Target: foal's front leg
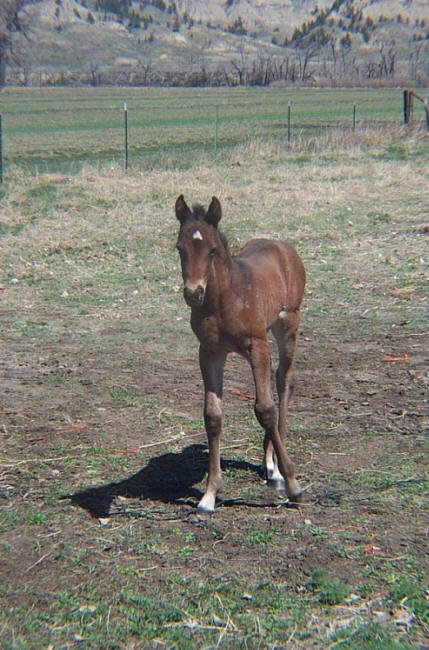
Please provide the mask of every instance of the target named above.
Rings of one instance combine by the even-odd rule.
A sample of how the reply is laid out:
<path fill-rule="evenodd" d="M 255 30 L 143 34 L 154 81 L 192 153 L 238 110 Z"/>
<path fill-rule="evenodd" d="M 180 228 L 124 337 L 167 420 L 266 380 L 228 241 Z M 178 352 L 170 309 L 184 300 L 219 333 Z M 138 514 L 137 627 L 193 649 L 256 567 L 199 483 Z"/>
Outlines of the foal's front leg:
<path fill-rule="evenodd" d="M 200 346 L 199 357 L 205 392 L 204 411 L 204 416 L 209 448 L 209 465 L 206 491 L 198 505 L 198 509 L 206 513 L 214 513 L 217 491 L 222 487 L 223 483 L 221 475 L 220 458 L 220 438 L 222 422 L 222 412 L 221 405 L 224 367 L 226 359 L 226 355 L 222 353 L 215 355 L 209 353 Z"/>

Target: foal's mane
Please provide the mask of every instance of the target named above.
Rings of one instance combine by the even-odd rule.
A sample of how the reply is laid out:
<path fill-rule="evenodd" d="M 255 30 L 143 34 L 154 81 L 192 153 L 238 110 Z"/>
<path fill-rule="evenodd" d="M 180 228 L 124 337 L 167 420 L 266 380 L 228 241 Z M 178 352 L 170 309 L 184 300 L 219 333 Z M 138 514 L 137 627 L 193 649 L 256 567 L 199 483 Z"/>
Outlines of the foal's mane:
<path fill-rule="evenodd" d="M 193 216 L 195 219 L 200 220 L 204 220 L 206 216 L 207 212 L 203 205 L 199 204 L 193 204 L 192 208 Z"/>
<path fill-rule="evenodd" d="M 198 221 L 205 221 L 206 215 L 207 217 L 207 212 L 205 208 L 200 204 L 194 204 L 192 207 L 193 217 Z M 223 232 L 218 229 L 219 237 L 224 247 L 226 252 L 229 253 L 228 241 L 226 237 Z"/>

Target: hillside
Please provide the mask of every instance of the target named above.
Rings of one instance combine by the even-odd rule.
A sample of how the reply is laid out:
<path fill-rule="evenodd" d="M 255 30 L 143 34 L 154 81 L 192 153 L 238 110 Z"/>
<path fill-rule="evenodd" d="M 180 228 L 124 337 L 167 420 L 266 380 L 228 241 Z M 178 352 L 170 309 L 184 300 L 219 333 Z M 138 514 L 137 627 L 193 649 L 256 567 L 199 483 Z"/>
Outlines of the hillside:
<path fill-rule="evenodd" d="M 300 0 L 125 0 L 35 0 L 26 4 L 19 18 L 27 30 L 14 34 L 14 56 L 9 69 L 9 83 L 28 84 L 156 84 L 219 85 L 287 83 L 363 85 L 373 83 L 427 85 L 429 78 L 429 8 L 426 0 Z"/>

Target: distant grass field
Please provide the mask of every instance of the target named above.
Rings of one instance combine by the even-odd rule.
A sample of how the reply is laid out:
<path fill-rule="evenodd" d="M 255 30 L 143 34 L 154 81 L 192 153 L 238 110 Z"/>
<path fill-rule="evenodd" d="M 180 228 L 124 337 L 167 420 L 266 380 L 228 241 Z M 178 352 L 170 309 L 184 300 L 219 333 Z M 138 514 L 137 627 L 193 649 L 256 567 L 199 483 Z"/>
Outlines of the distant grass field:
<path fill-rule="evenodd" d="M 125 151 L 124 102 L 128 109 L 128 148 L 130 165 L 146 166 L 174 161 L 175 166 L 182 164 L 186 167 L 196 154 L 212 154 L 216 149 L 246 142 L 254 138 L 287 138 L 288 101 L 291 106 L 291 140 L 317 135 L 333 127 L 352 129 L 353 106 L 356 105 L 356 129 L 377 125 L 401 127 L 402 89 L 200 89 L 107 88 L 91 89 L 60 88 L 34 89 L 7 89 L 0 95 L 0 111 L 3 116 L 3 151 L 5 168 L 16 165 L 41 172 L 58 170 L 69 172 L 78 171 L 84 162 L 103 163 L 123 160 Z"/>

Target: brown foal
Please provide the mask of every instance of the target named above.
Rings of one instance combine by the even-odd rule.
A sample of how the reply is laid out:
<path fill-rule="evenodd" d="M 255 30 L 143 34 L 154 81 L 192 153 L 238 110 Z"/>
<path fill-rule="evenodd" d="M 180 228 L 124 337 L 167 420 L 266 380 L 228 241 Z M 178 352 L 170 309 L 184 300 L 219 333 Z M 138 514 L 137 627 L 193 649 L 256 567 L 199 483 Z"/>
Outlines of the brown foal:
<path fill-rule="evenodd" d="M 293 387 L 293 369 L 300 310 L 305 284 L 305 271 L 302 261 L 293 247 L 282 241 L 263 239 L 250 240 L 234 257 L 230 255 L 226 240 L 217 227 L 223 213 L 219 200 L 214 196 L 207 211 L 198 204 L 190 209 L 181 194 L 176 201 L 175 210 L 180 226 L 177 246 L 180 256 L 186 303 L 191 307 L 191 326 L 200 343 L 199 358 L 205 393 L 204 416 L 209 448 L 209 467 L 206 491 L 198 506 L 201 511 L 214 513 L 216 494 L 222 486 L 220 459 L 220 439 L 222 420 L 221 405 L 224 367 L 227 355 L 232 352 L 238 353 L 250 362 L 256 388 L 255 415 L 265 431 L 263 467 L 269 482 L 286 491 L 291 502 L 301 501 L 301 491 L 294 474 L 294 466 L 287 453 L 284 444 L 288 403 Z M 267 330 L 272 332 L 277 343 L 279 352 L 279 363 L 276 373 L 276 383 L 279 400 L 279 412 L 277 417 L 271 385 L 271 362 Z"/>

